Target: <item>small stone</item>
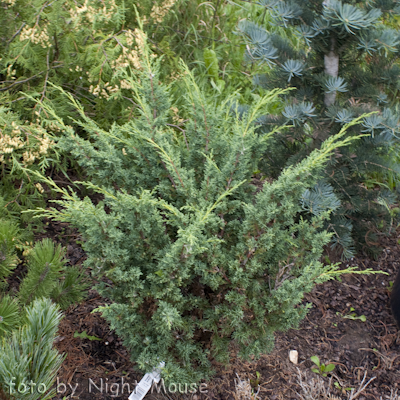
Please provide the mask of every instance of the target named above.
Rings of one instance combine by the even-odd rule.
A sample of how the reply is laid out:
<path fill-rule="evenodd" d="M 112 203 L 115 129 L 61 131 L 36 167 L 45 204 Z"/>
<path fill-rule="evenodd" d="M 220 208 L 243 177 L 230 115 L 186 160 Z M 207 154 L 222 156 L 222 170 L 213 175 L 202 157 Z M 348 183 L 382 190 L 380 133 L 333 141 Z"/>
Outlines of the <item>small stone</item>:
<path fill-rule="evenodd" d="M 294 364 L 298 364 L 298 351 L 294 350 L 291 350 L 289 353 L 289 360 Z"/>

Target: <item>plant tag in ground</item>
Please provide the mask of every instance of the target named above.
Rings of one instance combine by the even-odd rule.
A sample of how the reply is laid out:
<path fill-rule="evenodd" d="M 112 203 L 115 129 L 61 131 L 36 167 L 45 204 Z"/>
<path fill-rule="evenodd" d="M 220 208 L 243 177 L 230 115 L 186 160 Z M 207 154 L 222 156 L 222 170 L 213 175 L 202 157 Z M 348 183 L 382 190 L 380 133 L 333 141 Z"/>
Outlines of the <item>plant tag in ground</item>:
<path fill-rule="evenodd" d="M 164 367 L 165 363 L 161 361 L 158 368 L 153 370 L 151 373 L 146 373 L 145 375 L 137 385 L 134 390 L 129 397 L 128 400 L 142 400 L 146 395 L 152 386 L 153 382 L 158 383 L 161 378 L 160 373 L 161 375 L 161 369 Z"/>

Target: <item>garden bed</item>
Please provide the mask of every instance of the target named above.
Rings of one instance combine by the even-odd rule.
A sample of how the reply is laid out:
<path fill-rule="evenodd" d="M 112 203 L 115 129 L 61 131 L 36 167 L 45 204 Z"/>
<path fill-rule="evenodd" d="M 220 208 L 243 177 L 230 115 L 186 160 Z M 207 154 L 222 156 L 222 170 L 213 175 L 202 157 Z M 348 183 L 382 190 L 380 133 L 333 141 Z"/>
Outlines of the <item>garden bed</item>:
<path fill-rule="evenodd" d="M 250 386 L 259 399 L 280 400 L 300 399 L 306 389 L 317 391 L 320 385 L 334 399 L 348 399 L 352 387 L 355 392 L 371 381 L 355 398 L 369 400 L 387 399 L 400 384 L 400 339 L 389 309 L 389 287 L 399 267 L 400 254 L 397 233 L 388 238 L 381 238 L 382 253 L 376 261 L 362 255 L 350 261 L 348 265 L 358 265 L 360 269 L 370 268 L 386 272 L 390 275 L 344 275 L 341 282 L 332 281 L 319 285 L 306 297 L 305 302 L 312 303 L 312 308 L 300 328 L 276 335 L 276 345 L 273 352 L 252 362 L 244 362 L 234 357 L 234 351 L 231 365 L 227 368 L 215 363 L 216 375 L 207 384 L 197 388 L 196 393 L 189 393 L 190 387 L 180 387 L 182 393 L 175 392 L 179 387 L 167 387 L 159 393 L 148 394 L 145 399 L 247 399 Z M 143 375 L 136 369 L 122 343 L 99 313 L 90 313 L 108 301 L 100 297 L 95 290 L 90 290 L 86 301 L 68 310 L 60 325 L 56 348 L 67 356 L 58 375 L 58 394 L 55 399 L 73 398 L 86 399 L 125 399 Z M 66 246 L 71 265 L 81 264 L 85 258 L 84 252 L 76 242 L 80 237 L 64 223 L 48 222 L 46 235 Z M 335 363 L 335 369 L 326 378 L 311 371 L 315 366 L 309 359 L 317 355 L 323 364 Z M 288 356 L 290 350 L 298 350 L 298 365 L 291 363 Z M 84 332 L 92 338 L 73 337 Z M 298 374 L 302 374 L 302 390 Z M 366 316 L 365 322 L 356 317 Z M 315 400 L 326 398 L 315 395 Z"/>

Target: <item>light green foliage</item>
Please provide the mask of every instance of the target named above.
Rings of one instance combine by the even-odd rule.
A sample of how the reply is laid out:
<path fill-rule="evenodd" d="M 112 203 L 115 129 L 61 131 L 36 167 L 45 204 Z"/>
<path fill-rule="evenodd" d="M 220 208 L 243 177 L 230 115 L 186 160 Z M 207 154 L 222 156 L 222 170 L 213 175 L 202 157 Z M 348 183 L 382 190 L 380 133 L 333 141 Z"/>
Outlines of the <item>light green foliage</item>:
<path fill-rule="evenodd" d="M 94 0 L 89 0 L 79 3 L 72 0 L 49 3 L 44 0 L 21 1 L 17 0 L 5 4 L 0 15 L 1 39 L 0 50 L 2 54 L 0 61 L 0 70 L 4 77 L 0 82 L 0 90 L 5 93 L 3 101 L 9 102 L 13 110 L 17 110 L 24 119 L 35 121 L 44 111 L 39 107 L 26 107 L 32 105 L 31 101 L 27 101 L 20 91 L 24 91 L 41 100 L 50 100 L 61 115 L 68 116 L 71 110 L 63 104 L 58 92 L 51 87 L 48 82 L 57 83 L 74 92 L 86 106 L 88 112 L 95 113 L 103 123 L 107 124 L 111 115 L 118 114 L 125 120 L 129 114 L 131 104 L 128 98 L 117 102 L 107 102 L 111 94 L 122 89 L 123 85 L 116 87 L 116 83 L 112 81 L 113 71 L 126 63 L 134 67 L 136 54 L 135 33 L 136 26 L 135 3 L 122 0 L 106 0 L 100 3 Z M 171 17 L 171 11 L 183 1 L 161 1 L 145 1 L 140 3 L 139 12 L 146 17 L 146 28 L 160 40 L 166 33 L 158 34 L 157 25 Z"/>
<path fill-rule="evenodd" d="M 342 387 L 338 381 L 336 381 L 335 380 L 334 385 L 338 390 L 342 392 L 345 391 L 349 391 L 354 390 L 353 388 L 349 387 Z"/>
<path fill-rule="evenodd" d="M 214 50 L 210 49 L 204 49 L 203 54 L 205 65 L 207 69 L 209 76 L 213 79 L 213 83 L 218 85 L 220 91 L 223 90 L 223 89 L 225 85 L 225 81 L 219 79 L 219 69 L 217 56 Z"/>
<path fill-rule="evenodd" d="M 57 278 L 55 285 L 50 294 L 50 296 L 61 308 L 65 310 L 72 304 L 78 304 L 86 297 L 86 291 L 90 286 L 89 281 L 82 270 L 77 266 L 68 266 L 63 269 L 61 274 Z"/>
<path fill-rule="evenodd" d="M 20 321 L 20 311 L 18 303 L 16 299 L 12 298 L 8 295 L 3 295 L 0 300 L 0 338 L 4 336 L 5 334 L 10 332 L 18 328 Z"/>
<path fill-rule="evenodd" d="M 49 216 L 69 222 L 78 228 L 85 240 L 83 245 L 88 257 L 85 263 L 98 276 L 104 274 L 111 282 L 98 285 L 100 294 L 111 299 L 112 303 L 99 309 L 119 335 L 142 370 L 149 371 L 161 361 L 167 362 L 162 372 L 164 378 L 173 382 L 194 382 L 211 373 L 210 359 L 228 363 L 231 350 L 236 349 L 242 358 L 272 350 L 275 332 L 296 326 L 305 315 L 308 307 L 300 305 L 304 292 L 310 291 L 315 283 L 329 279 L 336 272 L 318 261 L 330 235 L 320 229 L 330 210 L 325 210 L 307 220 L 302 217 L 301 195 L 313 186 L 334 149 L 348 144 L 352 138 L 342 140 L 347 126 L 337 135 L 327 140 L 320 150 L 316 150 L 298 164 L 287 169 L 273 182 L 263 181 L 259 191 L 252 175 L 274 132 L 261 136 L 255 132 L 255 122 L 283 91 L 269 92 L 244 113 L 230 97 L 218 106 L 200 90 L 186 66 L 182 64 L 181 71 L 185 91 L 179 94 L 186 100 L 182 112 L 187 120 L 179 129 L 172 124 L 174 99 L 169 87 L 159 82 L 160 59 L 154 59 L 144 44 L 141 56 L 141 68 L 120 75 L 129 82 L 136 107 L 134 118 L 122 126 L 115 124 L 108 130 L 104 130 L 85 114 L 84 110 L 71 94 L 65 95 L 80 114 L 78 123 L 85 132 L 85 137 L 77 135 L 48 105 L 42 104 L 49 117 L 65 134 L 57 143 L 71 153 L 85 169 L 89 180 L 83 184 L 105 197 L 96 205 L 88 198 L 81 200 L 74 192 L 59 188 L 49 179 L 43 178 L 45 182 L 64 195 L 63 210 L 41 210 Z"/>
<path fill-rule="evenodd" d="M 56 305 L 52 304 L 50 299 L 45 299 L 44 296 L 54 298 L 63 308 L 67 308 L 70 304 L 81 300 L 87 287 L 83 274 L 76 268 L 69 268 L 65 266 L 64 251 L 60 245 L 55 246 L 51 240 L 45 239 L 41 242 L 37 242 L 33 248 L 20 242 L 22 237 L 16 221 L 0 219 L 0 283 L 0 397 L 12 399 L 51 399 L 54 392 L 51 388 L 57 371 L 63 359 L 52 346 L 61 316 Z M 24 250 L 23 255 L 27 260 L 28 272 L 24 277 L 19 277 L 21 281 L 17 294 L 12 290 L 7 291 L 8 284 L 7 279 L 21 260 L 16 256 L 20 250 Z"/>
<path fill-rule="evenodd" d="M 1 259 L 0 268 L 0 283 L 0 316 L 6 321 L 8 314 L 13 321 L 14 307 L 20 303 L 26 305 L 32 302 L 37 297 L 50 297 L 65 310 L 71 304 L 81 301 L 84 297 L 85 292 L 88 287 L 87 279 L 82 271 L 77 267 L 66 266 L 65 251 L 60 245 L 55 245 L 49 238 L 35 244 L 33 248 L 28 244 L 24 245 L 21 241 L 22 236 L 15 221 L 0 219 L 0 255 Z M 7 279 L 21 260 L 16 256 L 22 249 L 27 266 L 27 272 L 21 281 L 15 301 L 10 299 L 6 292 L 8 284 Z"/>
<path fill-rule="evenodd" d="M 37 123 L 21 122 L 17 114 L 0 106 L 0 354 L 0 397 L 12 399 L 52 399 L 55 390 L 50 390 L 63 358 L 52 347 L 61 315 L 49 299 L 34 300 L 42 296 L 52 296 L 65 308 L 73 302 L 81 299 L 86 288 L 79 271 L 64 271 L 64 251 L 48 239 L 37 243 L 32 250 L 26 241 L 30 236 L 31 221 L 22 212 L 25 208 L 44 204 L 42 194 L 44 190 L 31 174 L 37 171 L 44 172 L 55 160 L 58 154 L 51 149 L 52 142 L 44 128 Z M 20 291 L 16 294 L 7 290 L 8 279 L 20 261 L 18 254 L 26 255 L 30 249 L 27 276 L 21 277 Z M 20 229 L 21 222 L 29 229 Z"/>
<path fill-rule="evenodd" d="M 28 304 L 38 297 L 50 297 L 64 309 L 68 308 L 69 305 L 81 301 L 88 286 L 87 280 L 78 267 L 74 267 L 66 266 L 65 251 L 60 244 L 56 245 L 49 239 L 44 239 L 40 242 L 37 242 L 27 255 L 27 262 L 28 270 L 26 275 L 22 281 L 19 288 L 18 297 L 21 303 Z"/>
<path fill-rule="evenodd" d="M 50 390 L 63 358 L 52 347 L 61 315 L 58 310 L 58 306 L 52 304 L 50 299 L 41 298 L 42 296 L 55 297 L 65 309 L 73 301 L 80 300 L 86 287 L 80 273 L 75 273 L 74 282 L 69 276 L 69 271 L 65 271 L 64 251 L 60 245 L 56 246 L 48 238 L 38 243 L 31 249 L 21 244 L 21 236 L 16 221 L 0 219 L 0 237 L 2 262 L 0 272 L 1 287 L 0 294 L 0 395 L 10 399 L 51 399 L 54 392 Z M 24 248 L 28 261 L 28 273 L 22 280 L 17 294 L 6 290 L 8 285 L 6 280 L 20 261 L 17 255 L 17 251 Z M 58 286 L 62 287 L 64 291 L 57 290 Z M 19 388 L 26 393 L 17 392 Z M 73 283 L 73 290 L 68 290 Z"/>
<path fill-rule="evenodd" d="M 25 228 L 30 225 L 27 216 L 20 212 L 28 208 L 44 205 L 43 196 L 44 188 L 28 172 L 37 171 L 44 173 L 50 166 L 61 165 L 57 162 L 58 153 L 53 150 L 53 142 L 49 136 L 50 126 L 47 130 L 37 123 L 22 122 L 16 113 L 4 107 L 0 107 L 0 215 L 8 218 L 12 217 L 22 222 Z"/>
<path fill-rule="evenodd" d="M 313 356 L 309 359 L 318 367 L 316 368 L 312 368 L 312 371 L 325 377 L 326 377 L 328 373 L 332 372 L 335 368 L 335 364 L 326 364 L 320 363 L 319 357 L 317 356 Z"/>
<path fill-rule="evenodd" d="M 339 132 L 344 125 L 366 112 L 377 112 L 363 118 L 362 123 L 348 130 L 348 135 L 365 134 L 364 138 L 335 153 L 326 168 L 321 182 L 314 189 L 306 192 L 306 202 L 316 205 L 309 213 L 315 213 L 319 205 L 325 206 L 326 201 L 340 205 L 333 209 L 331 222 L 324 227 L 333 233 L 332 246 L 340 248 L 346 258 L 353 256 L 357 247 L 374 253 L 374 247 L 370 244 L 376 241 L 372 232 L 377 228 L 389 231 L 393 225 L 392 207 L 396 201 L 396 195 L 388 189 L 394 189 L 399 178 L 398 153 L 399 149 L 400 127 L 398 108 L 398 88 L 400 37 L 399 30 L 387 27 L 400 12 L 400 2 L 396 0 L 363 1 L 337 0 L 285 1 L 263 0 L 258 3 L 260 9 L 271 17 L 279 29 L 254 18 L 240 21 L 237 29 L 243 36 L 247 45 L 249 60 L 264 68 L 264 72 L 253 77 L 257 85 L 266 89 L 277 88 L 297 88 L 286 97 L 286 104 L 279 118 L 275 114 L 266 116 L 260 120 L 260 133 L 269 131 L 274 125 L 288 124 L 291 128 L 275 137 L 260 169 L 268 175 L 277 176 L 283 168 L 297 163 L 330 136 Z M 291 35 L 298 36 L 297 44 L 287 38 Z"/>
<path fill-rule="evenodd" d="M 218 60 L 215 51 L 210 49 L 204 49 L 204 52 L 203 52 L 205 64 L 209 75 L 215 79 L 217 81 L 219 78 L 219 73 Z"/>
<path fill-rule="evenodd" d="M 153 51 L 163 57 L 162 77 L 175 80 L 180 58 L 184 59 L 191 69 L 196 68 L 196 78 L 201 88 L 218 100 L 223 100 L 222 93 L 240 90 L 240 99 L 249 101 L 253 95 L 259 94 L 260 90 L 252 90 L 251 77 L 243 62 L 245 47 L 240 38 L 233 33 L 237 21 L 245 17 L 261 14 L 254 4 L 248 3 L 239 7 L 223 1 L 211 2 L 179 0 L 146 0 L 138 3 L 121 0 L 87 0 L 80 2 L 69 0 L 48 3 L 44 0 L 12 1 L 6 0 L 0 14 L 0 74 L 0 92 L 2 101 L 24 120 L 35 122 L 43 117 L 43 108 L 35 104 L 31 97 L 50 102 L 61 117 L 76 117 L 74 109 L 64 102 L 60 94 L 50 83 L 57 84 L 75 95 L 91 117 L 104 128 L 109 128 L 113 121 L 122 124 L 130 119 L 135 107 L 130 96 L 127 82 L 116 77 L 114 72 L 129 65 L 136 70 L 138 51 L 141 45 L 136 41 L 139 15 L 144 24 L 143 28 L 150 38 Z M 202 56 L 209 51 L 214 52 L 218 60 L 218 77 L 214 74 L 211 80 L 208 74 L 207 57 Z M 176 93 L 180 93 L 183 87 L 175 86 Z M 251 71 L 258 71 L 253 65 Z"/>
<path fill-rule="evenodd" d="M 10 275 L 12 271 L 16 266 L 19 260 L 16 254 L 16 245 L 19 238 L 19 230 L 16 224 L 12 221 L 4 219 L 0 219 L 0 282 L 1 282 Z"/>
<path fill-rule="evenodd" d="M 350 313 L 344 315 L 338 312 L 337 311 L 336 315 L 340 316 L 345 319 L 358 320 L 363 321 L 361 322 L 366 322 L 367 319 L 365 315 L 357 316 L 358 315 L 354 312 L 355 310 L 352 306 L 350 309 Z"/>
<path fill-rule="evenodd" d="M 86 330 L 80 333 L 76 331 L 73 336 L 74 338 L 89 339 L 91 341 L 101 341 L 102 339 L 92 335 L 88 335 L 86 331 Z"/>
<path fill-rule="evenodd" d="M 49 239 L 43 239 L 43 242 L 37 242 L 32 250 L 27 257 L 28 272 L 20 286 L 19 293 L 19 298 L 23 304 L 28 304 L 36 297 L 48 297 L 54 288 L 56 283 L 56 279 L 60 276 L 65 263 L 64 255 L 64 251 L 60 245 L 55 246 L 53 242 Z"/>
<path fill-rule="evenodd" d="M 25 310 L 24 323 L 21 329 L 12 331 L 12 334 L 0 339 L 1 348 L 0 367 L 0 389 L 9 399 L 46 400 L 53 398 L 55 391 L 52 387 L 58 370 L 64 357 L 58 354 L 57 350 L 52 348 L 62 314 L 58 310 L 57 306 L 48 299 L 35 299 Z M 25 389 L 25 393 L 20 393 Z"/>
<path fill-rule="evenodd" d="M 75 112 L 63 102 L 58 91 L 47 83 L 51 82 L 60 85 L 74 94 L 89 113 L 103 126 L 108 127 L 116 114 L 120 124 L 129 120 L 132 110 L 132 100 L 128 95 L 126 82 L 113 78 L 115 70 L 128 65 L 137 68 L 137 52 L 141 44 L 136 42 L 137 12 L 144 24 L 144 29 L 152 39 L 152 46 L 157 53 L 164 56 L 163 74 L 170 75 L 177 69 L 180 57 L 194 63 L 202 62 L 202 49 L 220 42 L 218 53 L 223 57 L 226 73 L 233 69 L 226 65 L 235 63 L 235 70 L 242 69 L 243 50 L 235 54 L 231 50 L 240 44 L 238 38 L 231 34 L 229 40 L 221 28 L 230 33 L 234 25 L 231 17 L 236 18 L 239 14 L 233 6 L 221 7 L 216 11 L 211 3 L 197 1 L 171 0 L 143 1 L 138 3 L 121 0 L 107 0 L 100 2 L 93 0 L 78 2 L 71 0 L 49 3 L 44 0 L 29 0 L 27 5 L 25 1 L 18 0 L 4 3 L 0 17 L 0 51 L 2 55 L 0 59 L 0 91 L 4 93 L 3 102 L 7 103 L 25 119 L 35 121 L 43 115 L 43 109 L 27 99 L 21 92 L 25 92 L 38 99 L 51 101 L 58 114 L 66 117 Z M 118 99 L 110 100 L 110 95 L 119 93 Z M 211 93 L 216 91 L 208 84 Z"/>

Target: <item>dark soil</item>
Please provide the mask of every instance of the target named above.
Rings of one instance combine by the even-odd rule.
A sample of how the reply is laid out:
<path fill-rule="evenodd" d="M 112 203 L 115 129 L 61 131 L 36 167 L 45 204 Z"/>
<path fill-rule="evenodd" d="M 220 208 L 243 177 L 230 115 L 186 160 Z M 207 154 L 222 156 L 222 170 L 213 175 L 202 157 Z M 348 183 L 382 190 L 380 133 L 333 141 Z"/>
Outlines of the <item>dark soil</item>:
<path fill-rule="evenodd" d="M 172 392 L 177 388 L 171 387 L 162 393 L 149 393 L 144 399 L 191 399 L 195 400 L 218 399 L 257 399 L 282 400 L 301 399 L 304 392 L 299 383 L 299 372 L 310 391 L 321 383 L 330 396 L 309 397 L 310 400 L 327 399 L 349 399 L 350 388 L 357 392 L 370 380 L 369 384 L 354 398 L 361 400 L 389 400 L 391 391 L 400 387 L 400 338 L 389 308 L 389 286 L 400 266 L 400 254 L 397 234 L 389 238 L 382 238 L 381 243 L 383 250 L 377 262 L 361 255 L 340 268 L 357 265 L 362 271 L 368 268 L 389 273 L 388 275 L 378 274 L 362 275 L 350 274 L 342 276 L 342 282 L 330 281 L 316 287 L 310 294 L 306 295 L 304 303 L 311 303 L 312 307 L 299 328 L 277 334 L 275 351 L 251 362 L 245 362 L 234 358 L 228 368 L 215 364 L 216 376 L 202 387 L 203 392 L 189 393 L 189 388 L 181 388 L 182 394 Z M 88 298 L 83 303 L 68 310 L 60 325 L 56 348 L 67 355 L 58 375 L 58 395 L 53 399 L 126 399 L 143 375 L 137 371 L 122 343 L 99 313 L 91 313 L 94 309 L 107 303 L 96 291 L 90 289 Z M 67 247 L 67 256 L 71 265 L 79 265 L 85 260 L 85 254 L 76 242 L 79 236 L 65 224 L 48 222 L 46 234 Z M 311 371 L 315 366 L 309 359 L 317 355 L 323 364 L 335 363 L 335 368 L 326 378 Z M 298 365 L 289 361 L 289 350 L 298 350 Z M 239 379 L 259 395 L 251 397 L 251 392 L 238 388 Z M 84 332 L 101 340 L 82 339 L 73 335 Z M 366 316 L 365 323 L 356 317 Z M 392 395 L 391 400 L 396 400 L 400 398 Z"/>

